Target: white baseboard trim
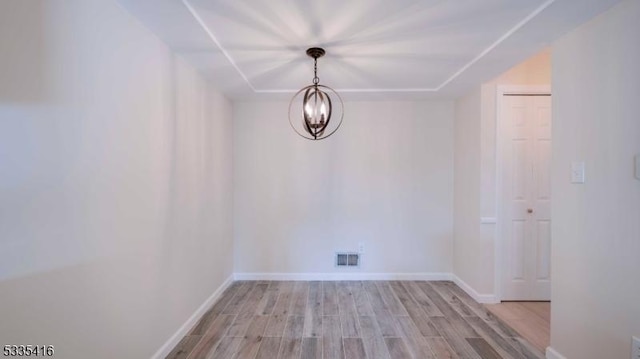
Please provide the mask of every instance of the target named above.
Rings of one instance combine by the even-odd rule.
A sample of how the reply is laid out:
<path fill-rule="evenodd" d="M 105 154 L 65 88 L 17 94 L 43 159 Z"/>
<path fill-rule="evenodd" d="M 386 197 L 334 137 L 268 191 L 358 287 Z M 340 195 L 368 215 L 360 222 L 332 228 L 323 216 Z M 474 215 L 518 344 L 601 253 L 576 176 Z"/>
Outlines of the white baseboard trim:
<path fill-rule="evenodd" d="M 549 359 L 567 359 L 566 357 L 561 354 L 551 347 L 550 346 L 546 348 L 546 358 Z"/>
<path fill-rule="evenodd" d="M 164 359 L 175 347 L 192 328 L 196 325 L 198 321 L 206 312 L 219 298 L 223 291 L 229 287 L 233 281 L 234 276 L 232 274 L 216 289 L 210 297 L 205 300 L 205 301 L 189 318 L 162 346 L 151 358 L 154 359 Z"/>
<path fill-rule="evenodd" d="M 460 278 L 454 274 L 452 274 L 452 278 L 453 282 L 457 285 L 473 298 L 473 299 L 479 303 L 491 304 L 500 302 L 495 294 L 480 294 L 468 284 Z"/>
<path fill-rule="evenodd" d="M 235 273 L 234 280 L 291 280 L 322 281 L 345 280 L 425 280 L 429 281 L 442 280 L 452 280 L 451 273 L 343 273 L 338 273 Z"/>

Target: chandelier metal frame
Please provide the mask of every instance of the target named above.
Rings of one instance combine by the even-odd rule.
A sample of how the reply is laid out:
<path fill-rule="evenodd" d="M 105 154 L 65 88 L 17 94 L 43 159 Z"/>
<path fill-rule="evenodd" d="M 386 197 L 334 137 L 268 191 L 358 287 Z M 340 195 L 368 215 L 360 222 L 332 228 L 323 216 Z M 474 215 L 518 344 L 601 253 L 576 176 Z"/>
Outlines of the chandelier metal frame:
<path fill-rule="evenodd" d="M 318 47 L 313 47 L 306 50 L 306 54 L 310 57 L 314 59 L 314 75 L 312 84 L 301 89 L 293 97 L 289 106 L 289 122 L 294 131 L 300 136 L 306 139 L 313 140 L 319 140 L 327 138 L 336 132 L 342 123 L 344 115 L 343 109 L 344 105 L 342 99 L 338 93 L 330 87 L 319 84 L 319 79 L 317 75 L 317 59 L 325 55 L 325 50 Z M 294 126 L 293 117 L 297 114 L 292 114 L 293 106 L 296 101 L 302 93 L 302 128 L 298 129 Z M 334 113 L 333 108 L 334 105 L 339 105 L 340 115 L 339 121 L 337 125 L 334 129 L 328 130 Z"/>

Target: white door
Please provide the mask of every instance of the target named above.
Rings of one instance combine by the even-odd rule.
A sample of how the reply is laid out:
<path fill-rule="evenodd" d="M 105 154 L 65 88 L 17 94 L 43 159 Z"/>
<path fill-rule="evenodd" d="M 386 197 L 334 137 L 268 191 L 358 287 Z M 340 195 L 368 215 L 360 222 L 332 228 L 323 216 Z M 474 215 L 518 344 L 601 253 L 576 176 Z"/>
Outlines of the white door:
<path fill-rule="evenodd" d="M 551 243 L 550 200 L 551 110 L 551 97 L 543 95 L 504 95 L 501 102 L 502 156 L 502 222 L 503 260 L 502 271 L 503 280 L 502 300 L 550 300 L 550 247 Z"/>

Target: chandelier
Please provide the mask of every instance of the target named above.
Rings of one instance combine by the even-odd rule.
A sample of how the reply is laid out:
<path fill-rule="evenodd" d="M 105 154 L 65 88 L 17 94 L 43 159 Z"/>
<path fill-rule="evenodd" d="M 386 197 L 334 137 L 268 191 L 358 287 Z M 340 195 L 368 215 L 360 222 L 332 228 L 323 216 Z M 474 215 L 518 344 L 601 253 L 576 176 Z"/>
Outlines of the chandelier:
<path fill-rule="evenodd" d="M 304 138 L 311 140 L 319 140 L 327 138 L 337 131 L 341 124 L 343 119 L 343 104 L 342 100 L 336 91 L 329 87 L 319 84 L 319 79 L 317 75 L 317 59 L 325 55 L 325 50 L 317 47 L 313 47 L 306 50 L 306 54 L 310 57 L 314 59 L 314 74 L 313 83 L 303 88 L 296 93 L 291 100 L 289 107 L 289 121 L 291 126 L 297 134 Z"/>

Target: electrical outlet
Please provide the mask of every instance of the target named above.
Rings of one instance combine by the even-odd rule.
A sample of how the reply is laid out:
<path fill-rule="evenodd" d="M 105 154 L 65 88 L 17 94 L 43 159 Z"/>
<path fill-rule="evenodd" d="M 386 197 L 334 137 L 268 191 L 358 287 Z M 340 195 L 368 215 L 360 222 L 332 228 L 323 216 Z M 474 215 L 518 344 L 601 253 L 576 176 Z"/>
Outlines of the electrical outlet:
<path fill-rule="evenodd" d="M 632 353 L 631 358 L 634 359 L 640 359 L 640 339 L 636 337 L 632 337 Z"/>
<path fill-rule="evenodd" d="M 359 242 L 358 245 L 358 253 L 364 253 L 364 242 Z"/>

